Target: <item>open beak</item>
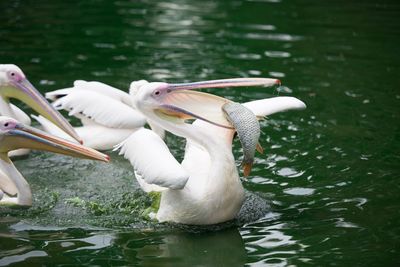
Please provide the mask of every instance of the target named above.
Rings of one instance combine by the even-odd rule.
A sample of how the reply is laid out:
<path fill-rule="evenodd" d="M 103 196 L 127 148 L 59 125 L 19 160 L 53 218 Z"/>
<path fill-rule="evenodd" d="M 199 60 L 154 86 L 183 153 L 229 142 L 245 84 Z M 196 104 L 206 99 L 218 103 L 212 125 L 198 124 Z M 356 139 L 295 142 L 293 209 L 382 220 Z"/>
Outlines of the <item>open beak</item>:
<path fill-rule="evenodd" d="M 77 134 L 73 128 L 69 123 L 58 111 L 53 108 L 50 104 L 38 91 L 25 77 L 19 81 L 11 81 L 10 84 L 12 86 L 5 87 L 1 92 L 2 96 L 6 98 L 15 98 L 25 103 L 37 112 L 52 122 L 71 136 L 79 142 L 82 143 L 81 138 Z"/>
<path fill-rule="evenodd" d="M 87 147 L 77 144 L 68 141 L 48 134 L 35 128 L 24 125 L 25 124 L 18 123 L 14 129 L 8 131 L 6 135 L 3 138 L 1 147 L 2 153 L 21 148 L 27 148 L 31 149 L 48 151 L 75 157 L 97 160 L 107 162 L 109 161 L 109 156 Z"/>
<path fill-rule="evenodd" d="M 161 100 L 160 108 L 156 110 L 156 114 L 164 118 L 178 120 L 200 119 L 223 128 L 234 129 L 231 124 L 226 118 L 225 114 L 222 109 L 222 106 L 227 103 L 232 101 L 219 96 L 191 90 L 210 88 L 237 87 L 254 86 L 267 86 L 280 85 L 280 81 L 276 79 L 262 78 L 235 78 L 231 79 L 213 80 L 199 82 L 175 84 L 163 84 L 161 89 L 166 91 L 165 95 Z"/>
<path fill-rule="evenodd" d="M 227 99 L 207 93 L 186 90 L 172 91 L 163 99 L 162 103 L 156 111 L 156 114 L 164 118 L 187 121 L 185 120 L 199 119 L 205 121 L 217 126 L 229 129 L 234 129 L 224 116 L 221 109 L 223 105 L 231 101 Z"/>

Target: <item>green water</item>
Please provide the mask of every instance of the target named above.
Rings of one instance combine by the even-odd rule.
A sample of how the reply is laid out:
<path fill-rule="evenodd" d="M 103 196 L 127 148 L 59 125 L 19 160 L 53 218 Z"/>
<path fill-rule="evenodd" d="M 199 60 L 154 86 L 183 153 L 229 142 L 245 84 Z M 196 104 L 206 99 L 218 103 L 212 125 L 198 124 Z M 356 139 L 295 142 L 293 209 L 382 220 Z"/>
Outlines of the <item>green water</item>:
<path fill-rule="evenodd" d="M 205 1 L 184 0 L 172 1 L 112 1 L 102 0 L 80 1 L 0 1 L 0 63 L 16 63 L 24 70 L 30 80 L 43 92 L 70 86 L 75 79 L 98 80 L 125 89 L 132 80 L 142 79 L 177 82 L 220 78 L 253 76 L 276 77 L 282 80 L 284 87 L 278 89 L 226 89 L 213 92 L 238 101 L 246 101 L 279 95 L 296 96 L 308 105 L 307 110 L 277 114 L 264 121 L 261 142 L 266 152 L 264 156 L 258 154 L 254 171 L 244 185 L 248 192 L 258 195 L 270 208 L 258 221 L 197 229 L 188 227 L 157 224 L 144 220 L 140 213 L 152 200 L 142 193 L 134 181 L 131 165 L 113 151 L 111 164 L 105 164 L 37 152 L 14 162 L 31 184 L 35 199 L 35 205 L 28 211 L 0 210 L 0 266 L 108 265 L 127 266 L 400 266 L 400 108 L 400 52 L 400 3 L 396 1 L 293 0 Z M 167 141 L 176 155 L 181 158 L 183 141 L 169 135 Z M 235 142 L 234 152 L 239 164 L 241 155 L 239 143 Z"/>

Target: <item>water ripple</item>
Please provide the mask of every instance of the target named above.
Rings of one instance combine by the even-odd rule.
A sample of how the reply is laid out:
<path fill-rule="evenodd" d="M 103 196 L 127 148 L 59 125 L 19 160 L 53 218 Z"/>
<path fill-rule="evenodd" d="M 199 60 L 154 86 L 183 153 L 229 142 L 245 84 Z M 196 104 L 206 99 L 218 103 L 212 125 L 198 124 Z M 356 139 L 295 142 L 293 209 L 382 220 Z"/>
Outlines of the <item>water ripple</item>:
<path fill-rule="evenodd" d="M 276 26 L 268 24 L 239 24 L 227 23 L 226 25 L 230 28 L 238 29 L 255 30 L 268 31 L 272 31 L 276 30 Z"/>
<path fill-rule="evenodd" d="M 227 57 L 234 59 L 251 60 L 257 60 L 261 59 L 261 55 L 257 54 L 245 53 L 241 53 L 237 54 L 227 54 Z"/>
<path fill-rule="evenodd" d="M 283 191 L 287 194 L 299 196 L 306 196 L 313 195 L 315 191 L 315 189 L 311 188 L 307 188 L 296 187 L 292 188 L 288 188 Z"/>
<path fill-rule="evenodd" d="M 26 260 L 30 258 L 41 257 L 45 257 L 49 255 L 46 252 L 37 250 L 33 250 L 31 251 L 23 254 L 19 254 L 11 256 L 7 256 L 0 259 L 0 266 L 8 266 L 8 265 L 20 262 L 24 262 Z"/>
<path fill-rule="evenodd" d="M 303 37 L 295 35 L 280 33 L 271 33 L 267 34 L 257 33 L 249 33 L 239 34 L 231 33 L 230 35 L 235 38 L 243 39 L 258 40 L 274 41 L 289 42 L 295 42 L 299 41 L 303 39 Z"/>
<path fill-rule="evenodd" d="M 282 51 L 265 51 L 264 53 L 267 57 L 274 58 L 287 58 L 291 56 L 292 55 L 288 52 Z"/>
<path fill-rule="evenodd" d="M 301 176 L 306 172 L 304 171 L 297 171 L 294 169 L 289 167 L 285 167 L 280 169 L 275 173 L 278 175 L 291 178 L 296 178 Z"/>
<path fill-rule="evenodd" d="M 1 263 L 14 261 L 16 256 L 23 261 L 16 264 L 122 265 L 181 265 L 278 266 L 328 265 L 396 266 L 399 253 L 398 164 L 398 130 L 399 112 L 398 73 L 399 5 L 394 3 L 377 3 L 373 1 L 315 1 L 305 4 L 297 1 L 261 0 L 235 1 L 140 1 L 120 0 L 79 1 L 79 8 L 71 9 L 68 1 L 35 1 L 35 11 L 23 1 L 0 1 L 3 22 L 0 32 L 2 61 L 19 63 L 42 92 L 68 86 L 76 79 L 99 80 L 127 89 L 133 79 L 173 81 L 188 81 L 229 77 L 266 76 L 281 78 L 285 88 L 221 89 L 218 94 L 234 101 L 247 101 L 258 98 L 291 95 L 307 102 L 308 110 L 275 114 L 260 123 L 264 131 L 260 140 L 266 151 L 266 155 L 257 155 L 252 175 L 244 183 L 246 189 L 259 193 L 265 201 L 272 202 L 273 211 L 261 220 L 230 231 L 189 234 L 175 230 L 170 233 L 162 233 L 149 227 L 134 209 L 147 201 L 133 181 L 130 164 L 114 155 L 110 166 L 36 152 L 14 163 L 29 180 L 36 201 L 31 209 L 0 216 L 0 245 Z M 87 209 L 67 205 L 64 199 L 78 197 L 110 208 L 110 214 L 94 215 Z M 94 233 L 80 229 L 52 229 L 49 225 L 100 225 L 112 227 L 130 227 L 125 234 L 118 231 Z M 183 142 L 170 138 L 172 152 L 182 158 Z M 25 228 L 21 225 L 7 226 L 22 219 L 38 223 L 38 228 Z M 235 156 L 241 155 L 239 149 L 235 147 Z M 131 229 L 140 229 L 140 234 Z"/>

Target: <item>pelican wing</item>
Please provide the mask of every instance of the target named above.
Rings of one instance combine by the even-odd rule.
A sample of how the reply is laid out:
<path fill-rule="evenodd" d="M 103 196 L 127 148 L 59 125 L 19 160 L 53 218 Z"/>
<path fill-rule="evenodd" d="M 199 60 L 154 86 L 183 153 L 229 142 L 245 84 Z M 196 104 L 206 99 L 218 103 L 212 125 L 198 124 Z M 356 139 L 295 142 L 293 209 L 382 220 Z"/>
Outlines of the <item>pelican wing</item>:
<path fill-rule="evenodd" d="M 17 193 L 18 192 L 16 187 L 15 185 L 5 173 L 1 170 L 0 171 L 0 190 L 4 192 L 8 195 L 11 196 L 15 196 Z"/>
<path fill-rule="evenodd" d="M 306 105 L 300 100 L 294 97 L 289 97 L 283 96 L 285 97 L 276 97 L 265 99 L 257 100 L 249 102 L 244 103 L 243 105 L 250 109 L 256 116 L 261 117 L 267 116 L 276 113 L 289 110 L 301 109 L 305 109 Z"/>
<path fill-rule="evenodd" d="M 150 184 L 145 181 L 141 174 L 140 174 L 136 171 L 134 171 L 136 179 L 138 182 L 143 191 L 148 193 L 151 192 L 161 192 L 169 188 L 166 187 L 159 186 L 155 184 Z"/>
<path fill-rule="evenodd" d="M 45 93 L 45 98 L 50 99 L 48 100 L 54 101 L 58 99 L 67 95 L 73 91 L 73 88 L 63 88 L 65 89 L 60 89 Z"/>
<path fill-rule="evenodd" d="M 121 90 L 103 83 L 96 81 L 92 81 L 76 80 L 73 87 L 69 88 L 61 89 L 46 93 L 46 98 L 54 101 L 59 98 L 69 94 L 74 91 L 90 91 L 98 93 L 112 98 L 126 104 L 130 103 L 130 98 L 129 94 Z"/>
<path fill-rule="evenodd" d="M 118 146 L 121 148 L 120 153 L 122 155 L 130 161 L 135 170 L 138 175 L 137 179 L 145 191 L 149 191 L 141 184 L 144 180 L 145 184 L 155 185 L 166 188 L 175 189 L 182 189 L 185 185 L 189 177 L 188 173 L 184 169 L 181 165 L 173 156 L 170 152 L 167 146 L 157 134 L 150 130 L 143 128 L 137 130 L 120 145 Z"/>
<path fill-rule="evenodd" d="M 147 124 L 150 126 L 151 130 L 158 134 L 163 140 L 165 138 L 165 134 L 166 134 L 164 129 L 156 124 L 151 122 L 152 121 L 147 121 Z"/>
<path fill-rule="evenodd" d="M 97 150 L 109 150 L 114 148 L 115 144 L 119 144 L 132 134 L 132 129 L 124 129 L 110 128 L 97 124 L 91 124 L 80 127 L 76 127 L 75 130 L 82 140 L 84 145 Z M 73 142 L 77 142 L 51 122 L 42 116 L 38 116 L 32 115 L 33 118 L 39 122 L 44 130 L 49 133 L 55 136 L 63 138 Z"/>
<path fill-rule="evenodd" d="M 59 110 L 63 109 L 69 111 L 70 116 L 75 116 L 82 119 L 83 118 L 93 121 L 98 124 L 108 127 L 113 128 L 130 129 L 140 127 L 145 124 L 145 117 L 139 112 L 117 100 L 112 98 L 92 91 L 82 90 L 71 90 L 70 93 L 56 100 L 53 104 L 54 107 Z"/>

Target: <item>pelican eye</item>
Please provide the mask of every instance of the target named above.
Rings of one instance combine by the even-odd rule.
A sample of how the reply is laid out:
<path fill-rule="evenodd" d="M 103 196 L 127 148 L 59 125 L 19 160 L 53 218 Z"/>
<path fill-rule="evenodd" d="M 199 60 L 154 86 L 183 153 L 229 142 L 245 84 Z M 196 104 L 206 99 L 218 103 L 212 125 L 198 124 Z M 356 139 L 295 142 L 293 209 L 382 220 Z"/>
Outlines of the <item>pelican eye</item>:
<path fill-rule="evenodd" d="M 9 71 L 7 74 L 9 78 L 17 82 L 20 82 L 22 79 L 22 75 L 15 71 Z"/>
<path fill-rule="evenodd" d="M 16 124 L 11 121 L 4 121 L 0 124 L 3 131 L 4 130 L 8 130 L 14 128 Z"/>

